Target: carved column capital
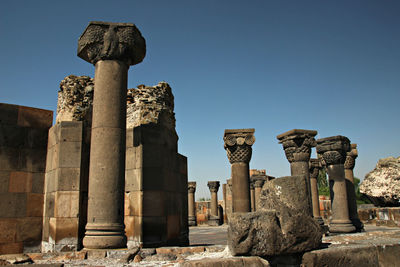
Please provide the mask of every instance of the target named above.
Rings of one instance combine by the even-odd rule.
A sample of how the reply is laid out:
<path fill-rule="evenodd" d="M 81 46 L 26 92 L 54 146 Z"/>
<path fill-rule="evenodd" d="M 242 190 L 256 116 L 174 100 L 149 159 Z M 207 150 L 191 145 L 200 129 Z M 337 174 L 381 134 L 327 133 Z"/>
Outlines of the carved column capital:
<path fill-rule="evenodd" d="M 145 58 L 146 48 L 145 40 L 134 24 L 128 23 L 115 23 L 91 21 L 79 39 L 78 44 L 78 56 L 83 59 L 93 64 L 100 60 L 116 60 L 125 62 L 128 66 L 138 64 Z"/>
<path fill-rule="evenodd" d="M 220 186 L 220 182 L 218 181 L 209 181 L 207 185 L 209 188 L 210 192 L 218 192 L 218 190 Z"/>
<path fill-rule="evenodd" d="M 294 129 L 277 136 L 280 144 L 282 144 L 287 158 L 290 163 L 294 162 L 303 161 L 309 161 L 311 153 L 311 148 L 315 147 L 316 143 L 314 138 L 318 131 L 297 129 Z"/>
<path fill-rule="evenodd" d="M 311 158 L 309 162 L 309 168 L 310 178 L 317 179 L 319 172 L 319 171 L 322 167 L 322 166 L 319 159 Z"/>
<path fill-rule="evenodd" d="M 317 152 L 322 158 L 325 165 L 344 164 L 346 159 L 347 154 L 350 150 L 350 140 L 346 137 L 338 135 L 340 136 L 335 136 L 319 139 L 317 141 Z"/>
<path fill-rule="evenodd" d="M 188 193 L 195 193 L 196 189 L 196 182 L 188 182 Z"/>
<path fill-rule="evenodd" d="M 351 149 L 348 153 L 347 151 L 346 159 L 344 164 L 344 168 L 353 170 L 355 165 L 355 160 L 358 156 L 357 144 L 351 144 Z"/>
<path fill-rule="evenodd" d="M 249 163 L 252 155 L 252 145 L 254 144 L 255 140 L 254 134 L 255 130 L 253 129 L 226 129 L 224 135 L 224 147 L 227 152 L 228 159 L 231 164 L 239 162 Z"/>

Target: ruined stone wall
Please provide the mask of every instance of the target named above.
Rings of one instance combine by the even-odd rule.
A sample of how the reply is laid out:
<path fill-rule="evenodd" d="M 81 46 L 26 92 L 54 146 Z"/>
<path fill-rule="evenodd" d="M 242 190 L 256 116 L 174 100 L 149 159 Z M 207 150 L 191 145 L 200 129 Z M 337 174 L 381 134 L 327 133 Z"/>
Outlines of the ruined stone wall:
<path fill-rule="evenodd" d="M 0 254 L 7 254 L 27 252 L 39 252 L 42 232 L 43 189 L 48 128 L 52 125 L 53 115 L 53 111 L 7 104 L 0 104 Z"/>

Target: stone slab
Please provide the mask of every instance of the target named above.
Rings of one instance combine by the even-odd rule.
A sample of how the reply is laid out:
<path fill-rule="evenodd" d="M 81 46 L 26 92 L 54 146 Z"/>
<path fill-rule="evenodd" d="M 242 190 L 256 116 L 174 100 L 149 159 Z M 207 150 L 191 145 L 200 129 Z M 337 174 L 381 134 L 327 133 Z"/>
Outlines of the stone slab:
<path fill-rule="evenodd" d="M 195 260 L 187 261 L 181 264 L 180 266 L 185 267 L 250 267 L 248 266 L 255 267 L 270 266 L 270 264 L 265 260 L 259 257 L 236 257 L 234 258 L 214 258 L 216 259 L 207 258 L 199 260 Z"/>

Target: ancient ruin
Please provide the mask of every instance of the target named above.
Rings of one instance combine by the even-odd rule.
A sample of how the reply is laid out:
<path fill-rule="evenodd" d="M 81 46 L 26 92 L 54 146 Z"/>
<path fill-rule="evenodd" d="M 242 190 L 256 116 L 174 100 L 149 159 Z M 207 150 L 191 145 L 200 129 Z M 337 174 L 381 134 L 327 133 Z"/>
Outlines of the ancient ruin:
<path fill-rule="evenodd" d="M 206 184 L 209 188 L 211 195 L 211 212 L 209 220 L 208 218 L 209 225 L 211 225 L 215 226 L 220 224 L 220 220 L 218 212 L 218 198 L 217 193 L 220 186 L 220 185 L 219 181 L 210 181 Z"/>
<path fill-rule="evenodd" d="M 319 159 L 315 159 L 311 158 L 309 164 L 310 185 L 311 189 L 312 202 L 312 206 L 313 216 L 321 226 L 325 223 L 324 222 L 320 214 L 320 210 L 318 186 L 317 177 L 318 179 L 319 172 L 322 167 Z"/>
<path fill-rule="evenodd" d="M 196 216 L 196 211 L 195 196 L 196 186 L 196 182 L 188 182 L 188 225 L 191 226 L 195 226 L 197 225 Z"/>

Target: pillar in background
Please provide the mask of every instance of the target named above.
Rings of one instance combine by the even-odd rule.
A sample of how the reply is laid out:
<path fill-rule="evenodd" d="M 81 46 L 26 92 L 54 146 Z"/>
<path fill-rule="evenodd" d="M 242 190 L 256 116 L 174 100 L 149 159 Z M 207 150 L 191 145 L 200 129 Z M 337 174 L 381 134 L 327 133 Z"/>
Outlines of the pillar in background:
<path fill-rule="evenodd" d="M 358 216 L 356 199 L 354 183 L 354 176 L 353 171 L 355 164 L 355 159 L 358 157 L 357 144 L 351 144 L 351 149 L 346 156 L 346 160 L 344 164 L 346 184 L 347 196 L 348 200 L 349 214 L 350 219 L 355 227 L 357 231 L 363 231 L 364 227 Z"/>
<path fill-rule="evenodd" d="M 223 212 L 224 210 L 223 217 L 223 223 L 227 223 L 227 211 L 226 213 L 227 207 L 227 184 L 223 184 L 222 186 L 223 194 Z"/>
<path fill-rule="evenodd" d="M 224 148 L 226 149 L 228 158 L 231 164 L 232 190 L 233 212 L 251 212 L 249 177 L 249 164 L 252 153 L 252 146 L 255 142 L 254 129 L 226 129 L 224 133 Z"/>
<path fill-rule="evenodd" d="M 356 231 L 356 229 L 350 220 L 349 215 L 346 184 L 344 169 L 344 165 L 347 154 L 350 150 L 350 142 L 348 138 L 340 135 L 319 139 L 317 141 L 317 153 L 320 154 L 328 173 L 330 186 L 332 207 L 332 219 L 329 226 L 329 231 L 333 233 L 348 233 Z"/>
<path fill-rule="evenodd" d="M 318 185 L 317 177 L 318 179 L 319 172 L 321 168 L 320 160 L 318 159 L 311 158 L 309 164 L 310 182 L 311 190 L 312 204 L 313 212 L 313 216 L 320 225 L 324 225 L 324 221 L 320 215 L 319 198 Z"/>
<path fill-rule="evenodd" d="M 255 211 L 257 211 L 260 200 L 261 191 L 263 186 L 265 182 L 266 181 L 264 177 L 253 177 L 254 183 L 255 193 L 254 191 L 255 199 Z"/>
<path fill-rule="evenodd" d="M 207 185 L 208 185 L 211 195 L 211 212 L 209 220 L 209 225 L 211 225 L 216 226 L 220 224 L 218 213 L 218 200 L 217 193 L 220 186 L 220 185 L 219 181 L 209 181 Z"/>
<path fill-rule="evenodd" d="M 309 184 L 309 163 L 311 152 L 311 148 L 315 147 L 316 143 L 314 138 L 318 131 L 297 129 L 294 129 L 287 132 L 281 134 L 276 137 L 282 145 L 286 155 L 287 159 L 290 163 L 291 171 L 291 176 L 305 175 Z M 312 203 L 310 203 L 310 209 L 309 213 L 312 217 Z M 309 185 L 310 201 L 311 199 L 311 190 Z"/>
<path fill-rule="evenodd" d="M 78 42 L 78 56 L 95 65 L 95 77 L 91 141 L 89 176 L 88 220 L 83 245 L 87 248 L 97 249 L 126 247 L 126 241 L 124 221 L 124 193 L 126 129 L 126 112 L 127 78 L 129 66 L 140 63 L 144 59 L 146 47 L 144 38 L 134 24 L 124 23 L 90 22 Z"/>
<path fill-rule="evenodd" d="M 188 182 L 188 214 L 189 212 L 188 221 L 188 225 L 191 226 L 195 226 L 197 225 L 196 218 L 195 198 L 196 184 L 196 182 Z"/>
<path fill-rule="evenodd" d="M 251 206 L 251 211 L 255 211 L 255 193 L 254 180 L 250 178 L 250 190 Z"/>

